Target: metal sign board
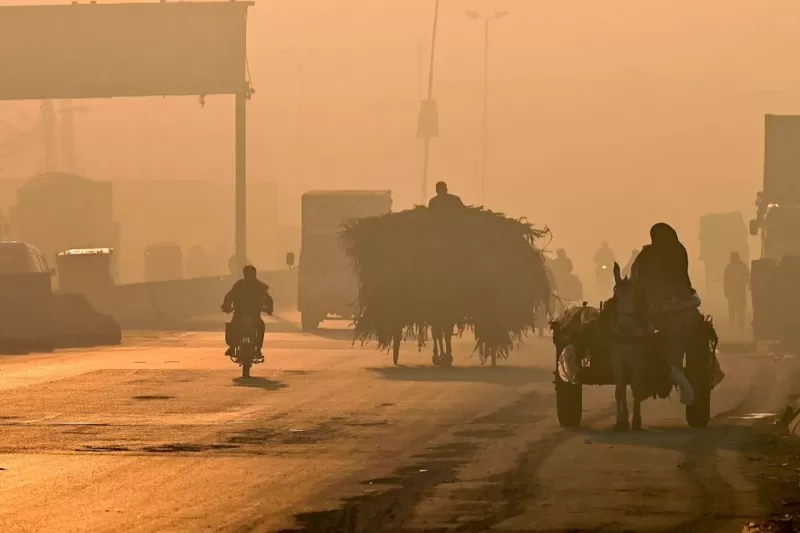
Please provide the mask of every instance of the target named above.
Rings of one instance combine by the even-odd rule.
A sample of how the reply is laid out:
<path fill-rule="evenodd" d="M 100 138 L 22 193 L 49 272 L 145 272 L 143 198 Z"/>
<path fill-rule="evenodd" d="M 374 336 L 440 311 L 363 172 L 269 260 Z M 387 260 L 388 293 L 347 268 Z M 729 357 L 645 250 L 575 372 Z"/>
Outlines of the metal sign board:
<path fill-rule="evenodd" d="M 765 120 L 764 184 L 763 190 L 769 202 L 786 205 L 800 205 L 800 116 L 781 115 L 766 115 Z"/>
<path fill-rule="evenodd" d="M 248 2 L 169 2 L 141 4 L 92 4 L 0 7 L 0 100 L 125 97 L 134 96 L 233 94 L 244 91 L 246 82 L 246 26 Z"/>

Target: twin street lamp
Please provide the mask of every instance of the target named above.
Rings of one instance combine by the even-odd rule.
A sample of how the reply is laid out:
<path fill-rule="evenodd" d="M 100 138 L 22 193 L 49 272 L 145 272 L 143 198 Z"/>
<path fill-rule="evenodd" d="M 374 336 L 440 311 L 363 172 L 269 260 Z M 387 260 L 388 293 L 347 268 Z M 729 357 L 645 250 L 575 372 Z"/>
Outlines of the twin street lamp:
<path fill-rule="evenodd" d="M 425 205 L 427 201 L 428 189 L 428 174 L 430 147 L 430 139 L 438 136 L 438 115 L 436 103 L 433 96 L 435 52 L 438 24 L 438 19 L 440 0 L 435 0 L 434 5 L 429 68 L 427 90 L 427 97 L 420 104 L 417 127 L 417 138 L 422 139 L 424 144 L 421 205 Z"/>
<path fill-rule="evenodd" d="M 482 154 L 481 179 L 481 202 L 485 204 L 485 192 L 488 156 L 488 61 L 489 39 L 489 30 L 490 22 L 510 15 L 508 11 L 499 11 L 490 16 L 484 16 L 475 11 L 466 11 L 466 16 L 476 21 L 482 22 L 484 26 L 484 94 L 483 101 Z"/>

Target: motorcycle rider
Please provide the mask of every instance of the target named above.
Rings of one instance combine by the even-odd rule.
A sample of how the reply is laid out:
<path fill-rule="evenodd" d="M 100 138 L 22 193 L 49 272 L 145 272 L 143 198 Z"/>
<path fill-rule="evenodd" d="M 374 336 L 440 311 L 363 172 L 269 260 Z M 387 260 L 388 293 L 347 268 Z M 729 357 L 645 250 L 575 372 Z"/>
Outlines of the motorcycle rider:
<path fill-rule="evenodd" d="M 256 347 L 260 356 L 264 339 L 265 325 L 260 315 L 262 311 L 272 316 L 274 304 L 273 300 L 269 293 L 269 287 L 258 279 L 256 268 L 250 264 L 242 269 L 243 278 L 237 281 L 226 295 L 222 305 L 223 312 L 227 313 L 234 312 L 230 326 L 235 327 L 241 324 L 243 317 L 252 317 L 255 321 L 255 325 L 257 329 Z M 229 344 L 229 349 L 225 352 L 229 356 L 234 355 L 235 347 Z"/>
<path fill-rule="evenodd" d="M 550 320 L 554 318 L 556 307 L 558 300 L 558 286 L 556 278 L 550 265 L 545 264 L 544 269 L 549 288 L 549 296 L 548 301 L 544 307 L 536 310 L 535 315 L 535 323 L 539 338 L 544 335 L 544 330 Z"/>
<path fill-rule="evenodd" d="M 574 266 L 571 260 L 567 255 L 564 249 L 558 249 L 556 252 L 556 258 L 553 259 L 551 264 L 553 271 L 556 275 L 556 277 L 565 277 L 573 273 Z"/>
<path fill-rule="evenodd" d="M 614 253 L 610 248 L 607 241 L 603 241 L 600 247 L 594 255 L 594 259 L 597 281 L 602 284 L 603 283 L 609 284 L 613 281 L 613 276 L 611 276 L 613 264 L 616 260 Z"/>

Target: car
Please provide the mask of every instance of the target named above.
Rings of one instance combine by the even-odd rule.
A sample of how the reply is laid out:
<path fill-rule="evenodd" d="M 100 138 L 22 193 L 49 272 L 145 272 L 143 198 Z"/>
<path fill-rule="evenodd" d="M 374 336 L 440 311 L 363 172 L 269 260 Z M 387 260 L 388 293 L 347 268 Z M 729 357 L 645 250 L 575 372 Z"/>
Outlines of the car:
<path fill-rule="evenodd" d="M 20 241 L 6 241 L 0 243 L 0 275 L 9 274 L 44 273 L 54 274 L 55 270 L 50 268 L 44 254 L 37 248 L 27 243 Z"/>
<path fill-rule="evenodd" d="M 25 242 L 8 241 L 0 243 L 0 351 L 7 353 L 23 353 L 31 351 L 50 351 L 53 347 L 52 322 L 52 295 L 51 278 L 56 271 L 50 269 L 44 254 L 37 248 Z"/>

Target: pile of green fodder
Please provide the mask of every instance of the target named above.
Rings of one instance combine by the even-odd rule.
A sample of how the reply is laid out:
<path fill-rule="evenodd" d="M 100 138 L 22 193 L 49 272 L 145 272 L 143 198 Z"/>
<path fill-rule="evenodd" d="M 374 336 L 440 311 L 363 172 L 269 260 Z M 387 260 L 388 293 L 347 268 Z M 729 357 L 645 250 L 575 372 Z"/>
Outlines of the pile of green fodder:
<path fill-rule="evenodd" d="M 405 340 L 416 340 L 420 348 L 426 344 L 429 326 L 436 324 L 445 325 L 453 324 L 459 335 L 466 330 L 474 331 L 477 343 L 476 349 L 483 359 L 493 352 L 504 359 L 534 325 L 535 309 L 547 305 L 551 292 L 545 273 L 543 252 L 535 246 L 537 241 L 550 233 L 547 229 L 537 229 L 525 221 L 508 218 L 502 214 L 475 207 L 440 210 L 417 207 L 406 211 L 352 221 L 343 228 L 342 241 L 359 281 L 359 291 L 355 321 L 354 340 L 364 343 L 375 339 L 380 349 L 389 349 L 396 335 Z"/>

